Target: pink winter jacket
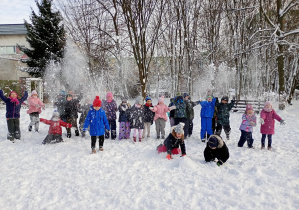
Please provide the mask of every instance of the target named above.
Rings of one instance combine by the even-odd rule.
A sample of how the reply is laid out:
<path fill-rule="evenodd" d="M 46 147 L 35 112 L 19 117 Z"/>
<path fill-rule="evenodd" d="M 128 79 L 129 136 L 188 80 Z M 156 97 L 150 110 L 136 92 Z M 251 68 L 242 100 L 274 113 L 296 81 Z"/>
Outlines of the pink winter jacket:
<path fill-rule="evenodd" d="M 44 107 L 45 106 L 41 100 L 37 97 L 35 98 L 31 96 L 28 98 L 29 110 L 26 112 L 29 114 L 35 112 L 41 113 L 41 107 Z M 36 106 L 37 105 L 39 106 Z"/>
<path fill-rule="evenodd" d="M 167 117 L 166 113 L 171 110 L 168 108 L 170 107 L 168 107 L 163 103 L 164 104 L 159 104 L 154 107 L 152 111 L 155 112 L 154 121 L 155 121 L 159 118 L 161 118 L 165 120 L 166 122 L 168 118 Z"/>
<path fill-rule="evenodd" d="M 267 112 L 264 110 L 262 110 L 260 116 L 264 121 L 265 123 L 262 125 L 261 126 L 260 132 L 263 134 L 273 134 L 275 133 L 274 129 L 275 125 L 275 118 L 278 122 L 279 121 L 282 119 L 273 109 L 271 112 Z"/>

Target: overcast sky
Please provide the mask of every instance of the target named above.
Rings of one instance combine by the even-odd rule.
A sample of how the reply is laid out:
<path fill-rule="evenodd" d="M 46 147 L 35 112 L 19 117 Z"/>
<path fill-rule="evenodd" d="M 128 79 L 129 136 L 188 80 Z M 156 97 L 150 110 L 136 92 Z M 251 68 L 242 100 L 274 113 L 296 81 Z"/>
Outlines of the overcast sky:
<path fill-rule="evenodd" d="M 36 0 L 0 0 L 0 24 L 17 24 L 24 23 L 24 19 L 30 22 L 31 8 L 33 8 L 35 12 L 36 10 L 37 12 L 37 7 L 35 1 Z"/>

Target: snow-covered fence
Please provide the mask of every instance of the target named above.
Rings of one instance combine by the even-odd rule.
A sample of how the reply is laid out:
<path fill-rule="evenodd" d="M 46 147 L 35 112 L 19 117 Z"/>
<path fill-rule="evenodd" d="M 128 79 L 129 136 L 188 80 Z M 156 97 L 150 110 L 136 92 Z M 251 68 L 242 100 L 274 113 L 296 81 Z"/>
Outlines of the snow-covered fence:
<path fill-rule="evenodd" d="M 246 108 L 247 103 L 248 104 L 251 104 L 255 112 L 258 113 L 263 109 L 264 105 L 264 101 L 258 100 L 235 100 L 235 104 L 233 108 L 232 109 L 234 112 L 241 111 L 245 112 Z"/>

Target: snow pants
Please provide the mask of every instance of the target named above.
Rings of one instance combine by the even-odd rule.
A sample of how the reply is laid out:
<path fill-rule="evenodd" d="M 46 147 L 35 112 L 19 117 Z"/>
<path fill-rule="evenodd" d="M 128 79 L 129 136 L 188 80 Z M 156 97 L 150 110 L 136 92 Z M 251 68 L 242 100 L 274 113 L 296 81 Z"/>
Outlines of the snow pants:
<path fill-rule="evenodd" d="M 146 138 L 145 137 L 147 131 L 147 137 L 150 137 L 150 132 L 151 122 L 144 122 L 144 128 L 142 138 Z"/>
<path fill-rule="evenodd" d="M 99 138 L 99 148 L 102 148 L 104 143 L 104 140 L 105 138 L 103 134 L 102 136 L 91 136 L 91 148 L 94 149 L 95 149 L 96 141 L 97 141 L 97 137 Z"/>
<path fill-rule="evenodd" d="M 119 125 L 119 140 L 126 139 L 130 139 L 130 131 L 131 133 L 130 126 L 130 122 L 120 122 Z"/>
<path fill-rule="evenodd" d="M 247 132 L 243 130 L 241 130 L 241 135 L 240 139 L 238 143 L 238 147 L 243 147 L 244 144 L 247 140 L 247 144 L 249 148 L 252 148 L 253 146 L 253 141 L 254 141 L 252 137 L 252 132 Z"/>
<path fill-rule="evenodd" d="M 271 147 L 272 143 L 272 134 L 262 134 L 261 143 L 262 146 L 265 146 L 265 141 L 267 135 L 268 137 L 268 147 Z"/>
<path fill-rule="evenodd" d="M 38 131 L 39 129 L 39 120 L 40 122 L 39 117 L 39 113 L 37 112 L 33 112 L 35 113 L 31 113 L 29 114 L 30 118 L 30 123 L 28 127 L 28 128 L 30 132 L 33 126 L 35 127 L 35 131 Z"/>
<path fill-rule="evenodd" d="M 47 144 L 56 143 L 63 142 L 62 135 L 58 134 L 48 134 L 42 143 L 43 144 Z"/>
<path fill-rule="evenodd" d="M 166 123 L 165 119 L 159 118 L 157 119 L 156 119 L 155 123 L 156 127 L 156 131 L 157 137 L 158 138 L 162 137 L 164 140 L 165 136 L 165 127 Z"/>
<path fill-rule="evenodd" d="M 108 121 L 110 128 L 110 132 L 109 130 L 106 130 L 105 133 L 105 139 L 109 139 L 110 137 L 110 133 L 111 131 L 111 139 L 114 140 L 116 139 L 116 121 L 115 119 L 112 119 L 108 120 Z"/>
<path fill-rule="evenodd" d="M 205 139 L 206 132 L 208 134 L 207 137 L 207 138 L 211 135 L 213 134 L 212 127 L 212 118 L 205 117 L 201 117 L 201 139 Z"/>
<path fill-rule="evenodd" d="M 7 118 L 7 122 L 8 130 L 7 139 L 13 141 L 15 139 L 19 139 L 21 138 L 21 134 L 19 125 L 20 123 L 20 119 L 18 118 Z"/>
<path fill-rule="evenodd" d="M 218 123 L 216 127 L 215 135 L 216 134 L 220 136 L 222 131 L 222 127 L 223 128 L 226 135 L 227 136 L 231 135 L 230 134 L 231 129 L 230 125 L 224 126 Z"/>
<path fill-rule="evenodd" d="M 67 118 L 66 121 L 67 123 L 72 124 L 72 128 L 76 129 L 75 130 L 76 137 L 77 136 L 79 136 L 79 132 L 77 124 L 77 118 Z M 68 134 L 71 134 L 71 128 L 66 128 Z"/>
<path fill-rule="evenodd" d="M 188 129 L 188 137 L 190 137 L 192 135 L 193 131 L 193 120 L 189 120 Z"/>

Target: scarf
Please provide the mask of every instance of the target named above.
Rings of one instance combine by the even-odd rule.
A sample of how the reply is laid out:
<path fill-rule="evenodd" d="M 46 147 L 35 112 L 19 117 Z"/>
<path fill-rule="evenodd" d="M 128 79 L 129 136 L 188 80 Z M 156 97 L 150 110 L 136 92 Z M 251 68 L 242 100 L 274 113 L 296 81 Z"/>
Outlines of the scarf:
<path fill-rule="evenodd" d="M 272 107 L 268 108 L 267 109 L 265 106 L 264 111 L 269 112 L 273 111 L 272 110 Z"/>
<path fill-rule="evenodd" d="M 19 100 L 16 98 L 9 97 L 10 100 L 11 98 L 10 102 L 12 103 L 16 103 L 16 105 L 19 105 Z"/>
<path fill-rule="evenodd" d="M 145 104 L 147 107 L 151 107 L 152 104 L 145 103 Z"/>

